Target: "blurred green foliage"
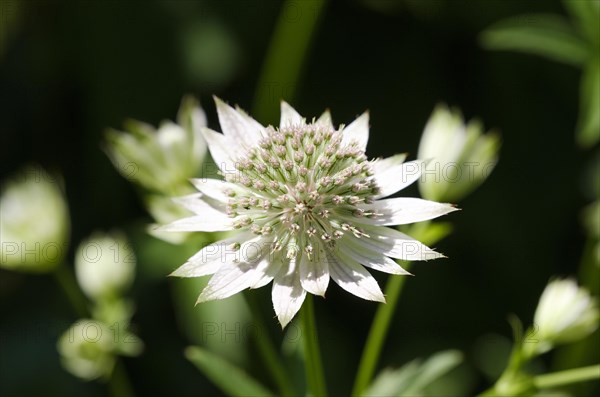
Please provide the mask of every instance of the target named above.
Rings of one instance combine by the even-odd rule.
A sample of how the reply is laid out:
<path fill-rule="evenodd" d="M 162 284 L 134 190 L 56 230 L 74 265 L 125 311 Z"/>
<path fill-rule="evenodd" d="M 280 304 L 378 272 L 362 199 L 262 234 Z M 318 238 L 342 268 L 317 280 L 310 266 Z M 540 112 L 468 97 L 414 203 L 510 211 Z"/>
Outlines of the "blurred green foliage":
<path fill-rule="evenodd" d="M 210 95 L 215 94 L 250 111 L 257 91 L 265 94 L 273 107 L 259 122 L 275 122 L 280 98 L 288 100 L 303 114 L 317 116 L 325 108 L 332 108 L 335 123 L 348 123 L 365 109 L 371 110 L 370 158 L 409 151 L 415 155 L 422 130 L 435 104 L 441 101 L 461 107 L 467 119 L 477 116 L 501 131 L 503 143 L 500 161 L 489 181 L 462 203 L 460 216 L 451 215 L 455 233 L 436 247 L 450 259 L 415 265 L 403 292 L 382 357 L 382 367 L 398 368 L 417 357 L 427 357 L 440 350 L 457 349 L 466 352 L 461 369 L 477 391 L 489 384 L 484 375 L 495 369 L 480 365 L 482 350 L 478 338 L 485 333 L 511 334 L 505 316 L 512 311 L 529 325 L 541 290 L 552 275 L 576 274 L 585 242 L 579 211 L 589 201 L 580 178 L 592 155 L 577 148 L 572 141 L 579 111 L 580 71 L 567 65 L 514 53 L 486 51 L 479 46 L 478 33 L 499 20 L 522 15 L 552 14 L 564 20 L 570 18 L 560 1 L 331 1 L 325 8 L 303 63 L 298 82 L 259 80 L 278 15 L 284 12 L 291 27 L 315 9 L 312 0 L 297 0 L 293 9 L 282 10 L 282 3 L 275 0 L 228 0 L 135 2 L 2 0 L 0 4 L 0 115 L 2 135 L 0 181 L 27 163 L 33 161 L 63 173 L 72 223 L 71 241 L 80 241 L 96 229 L 125 228 L 136 251 L 138 274 L 130 296 L 136 303 L 135 330 L 146 346 L 142 357 L 123 360 L 137 395 L 218 395 L 219 391 L 182 354 L 189 343 L 217 345 L 212 351 L 226 354 L 272 391 L 276 390 L 265 368 L 258 363 L 256 346 L 247 332 L 253 325 L 247 317 L 230 316 L 231 300 L 213 304 L 214 318 L 197 317 L 195 341 L 178 313 L 193 310 L 193 291 L 200 292 L 202 280 L 175 280 L 165 277 L 199 247 L 173 247 L 145 235 L 146 215 L 133 187 L 115 171 L 100 148 L 104 128 L 120 126 L 127 117 L 156 124 L 162 119 L 174 117 L 185 92 L 199 96 L 212 128 L 218 128 Z M 55 341 L 77 317 L 51 279 L 0 271 L 0 343 L 0 395 L 106 395 L 106 386 L 96 383 L 83 383 L 61 369 Z M 332 286 L 325 300 L 315 300 L 324 363 L 329 388 L 348 395 L 368 328 L 377 306 L 344 293 Z M 288 339 L 273 317 L 268 288 L 249 292 L 258 303 L 266 325 L 258 330 L 258 337 L 273 337 L 278 347 Z M 596 88 L 594 65 L 584 74 L 581 92 Z M 484 351 L 506 361 L 504 344 L 495 349 L 488 342 Z M 522 29 L 545 28 L 544 21 L 521 19 Z M 596 344 L 585 359 L 597 364 L 600 354 Z M 583 109 L 597 117 L 597 107 L 582 100 Z M 538 363 L 547 370 L 552 364 L 551 356 Z M 405 192 L 416 196 L 416 186 Z M 386 275 L 373 274 L 382 283 Z M 297 359 L 288 351 L 292 365 Z"/>

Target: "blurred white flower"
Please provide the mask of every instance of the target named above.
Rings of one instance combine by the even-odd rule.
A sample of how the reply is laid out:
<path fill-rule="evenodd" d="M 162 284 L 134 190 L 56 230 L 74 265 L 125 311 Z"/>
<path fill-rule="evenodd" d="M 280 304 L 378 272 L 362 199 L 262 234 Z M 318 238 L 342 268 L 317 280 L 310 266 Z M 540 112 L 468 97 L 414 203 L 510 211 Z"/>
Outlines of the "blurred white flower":
<path fill-rule="evenodd" d="M 534 327 L 530 337 L 536 340 L 525 344 L 524 348 L 527 354 L 540 354 L 548 351 L 558 344 L 573 342 L 583 338 L 597 329 L 600 316 L 597 300 L 590 295 L 587 290 L 578 286 L 574 280 L 568 279 L 559 279 L 550 282 L 542 293 L 534 318 Z"/>
<path fill-rule="evenodd" d="M 3 187 L 0 199 L 0 240 L 1 247 L 0 266 L 9 269 L 36 272 L 43 272 L 52 270 L 61 263 L 67 250 L 68 236 L 70 226 L 68 208 L 59 184 L 60 180 L 52 176 L 39 167 L 28 167 L 12 180 L 7 182 Z"/>
<path fill-rule="evenodd" d="M 76 276 L 79 284 L 86 295 L 94 300 L 118 296 L 130 286 L 134 278 L 136 258 L 132 249 L 123 235 L 119 233 L 106 234 L 96 233 L 80 244 L 76 252 L 75 263 Z"/>
<path fill-rule="evenodd" d="M 484 181 L 492 171 L 498 160 L 497 154 L 500 146 L 499 136 L 494 133 L 483 134 L 483 127 L 478 121 L 471 121 L 466 125 L 459 111 L 451 111 L 444 105 L 439 105 L 434 111 L 425 127 L 420 143 L 418 153 L 419 158 L 427 161 L 419 182 L 419 188 L 422 196 L 430 200 L 456 202 L 463 198 Z"/>
<path fill-rule="evenodd" d="M 60 337 L 57 344 L 63 366 L 71 373 L 80 378 L 87 380 L 102 378 L 106 379 L 110 377 L 116 360 L 116 355 L 137 356 L 143 351 L 143 342 L 133 334 L 124 329 L 125 324 L 115 323 L 110 326 L 100 321 L 89 319 L 81 319 L 69 327 Z"/>
<path fill-rule="evenodd" d="M 68 330 L 63 333 L 58 342 L 58 348 L 63 366 L 74 375 L 83 379 L 88 380 L 100 378 L 108 378 L 111 373 L 115 363 L 114 348 L 114 343 L 111 330 L 104 324 L 100 322 L 88 319 L 82 319 L 71 326 Z"/>
<path fill-rule="evenodd" d="M 388 226 L 413 223 L 432 219 L 456 210 L 452 205 L 407 197 L 382 199 L 401 190 L 419 178 L 420 161 L 403 163 L 405 155 L 398 155 L 382 160 L 368 161 L 365 152 L 369 135 L 368 114 L 364 114 L 347 126 L 335 130 L 328 112 L 309 124 L 288 103 L 282 102 L 280 128 L 264 127 L 240 109 L 235 109 L 215 98 L 219 118 L 223 134 L 207 129 L 202 129 L 210 151 L 226 180 L 198 179 L 192 181 L 200 193 L 182 197 L 177 201 L 196 215 L 173 222 L 160 229 L 167 231 L 202 231 L 206 232 L 236 230 L 229 238 L 204 248 L 172 274 L 183 277 L 196 277 L 214 274 L 197 302 L 226 298 L 247 288 L 258 288 L 273 281 L 272 299 L 279 322 L 284 327 L 299 311 L 307 292 L 324 297 L 330 278 L 348 292 L 364 299 L 383 302 L 385 298 L 376 281 L 365 267 L 393 274 L 409 274 L 390 258 L 409 260 L 435 259 L 443 256 L 418 241 Z"/>
<path fill-rule="evenodd" d="M 129 133 L 112 130 L 106 132 L 107 145 L 106 150 L 116 169 L 127 179 L 149 190 L 166 194 L 181 194 L 181 187 L 187 187 L 187 179 L 197 176 L 206 152 L 206 144 L 199 129 L 206 126 L 206 115 L 195 99 L 191 97 L 184 97 L 181 105 L 176 124 L 165 120 L 158 129 L 140 121 L 130 121 L 125 124 Z"/>

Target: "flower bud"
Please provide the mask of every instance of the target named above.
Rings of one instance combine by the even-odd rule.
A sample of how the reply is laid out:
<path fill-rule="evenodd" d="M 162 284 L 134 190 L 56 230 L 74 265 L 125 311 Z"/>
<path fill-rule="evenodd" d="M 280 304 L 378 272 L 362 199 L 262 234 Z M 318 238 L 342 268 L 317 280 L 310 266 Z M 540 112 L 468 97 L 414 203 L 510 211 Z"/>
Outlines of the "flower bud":
<path fill-rule="evenodd" d="M 114 343 L 111 331 L 108 326 L 100 322 L 88 319 L 82 319 L 71 326 L 68 330 L 63 333 L 58 342 L 58 349 L 61 356 L 61 361 L 66 370 L 78 377 L 87 380 L 109 377 L 115 364 L 115 357 L 113 353 L 114 347 Z"/>
<path fill-rule="evenodd" d="M 29 167 L 20 173 L 18 177 L 6 183 L 2 190 L 0 201 L 0 237 L 1 241 L 0 266 L 9 269 L 33 272 L 45 272 L 53 270 L 57 265 L 61 263 L 67 250 L 67 243 L 70 226 L 68 208 L 59 185 L 60 180 L 50 175 L 38 167 Z"/>
<path fill-rule="evenodd" d="M 118 296 L 129 287 L 134 277 L 136 259 L 132 249 L 124 237 L 120 233 L 106 234 L 97 233 L 90 238 L 82 242 L 78 248 L 75 259 L 75 269 L 78 282 L 85 294 L 93 300 L 98 300 Z"/>
<path fill-rule="evenodd" d="M 470 121 L 466 125 L 459 111 L 451 111 L 444 105 L 440 105 L 434 111 L 425 127 L 419 146 L 418 158 L 428 161 L 419 181 L 419 188 L 422 196 L 431 201 L 456 202 L 465 197 L 488 177 L 498 161 L 497 155 L 500 144 L 499 136 L 494 133 L 483 134 L 483 127 L 478 121 Z"/>
<path fill-rule="evenodd" d="M 107 153 L 117 170 L 127 179 L 151 191 L 158 192 L 169 195 L 179 194 L 181 187 L 188 185 L 188 179 L 197 175 L 206 152 L 206 144 L 199 129 L 206 126 L 206 115 L 195 99 L 186 96 L 182 102 L 178 116 L 178 124 L 168 121 L 163 122 L 157 129 L 148 124 L 136 121 L 128 121 L 125 126 L 129 132 L 123 132 L 112 130 L 107 131 L 106 138 L 108 144 L 106 148 Z"/>
<path fill-rule="evenodd" d="M 63 366 L 72 374 L 82 379 L 89 380 L 101 378 L 108 379 L 114 367 L 116 355 L 137 356 L 143 351 L 143 344 L 138 337 L 126 330 L 126 325 L 117 322 L 109 326 L 100 321 L 88 319 L 81 319 L 69 327 L 60 337 L 57 344 Z"/>
<path fill-rule="evenodd" d="M 535 354 L 540 354 L 552 349 L 555 345 L 577 341 L 592 333 L 598 326 L 600 315 L 597 301 L 584 289 L 579 287 L 575 281 L 570 279 L 550 281 L 542 294 L 534 318 L 534 331 L 532 335 L 538 342 L 526 344 L 525 348 Z"/>

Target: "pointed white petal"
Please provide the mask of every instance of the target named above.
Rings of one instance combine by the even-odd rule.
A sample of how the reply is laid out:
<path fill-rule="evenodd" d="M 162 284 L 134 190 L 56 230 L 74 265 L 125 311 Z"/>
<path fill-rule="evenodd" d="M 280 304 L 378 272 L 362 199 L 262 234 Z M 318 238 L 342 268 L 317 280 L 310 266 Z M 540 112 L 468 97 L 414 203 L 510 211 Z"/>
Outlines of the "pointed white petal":
<path fill-rule="evenodd" d="M 246 150 L 257 145 L 261 137 L 264 127 L 249 116 L 244 112 L 240 112 L 227 104 L 215 96 L 214 98 L 222 131 L 225 136 L 232 141 L 236 142 Z"/>
<path fill-rule="evenodd" d="M 224 173 L 232 173 L 236 172 L 235 164 L 235 160 L 243 155 L 237 142 L 228 140 L 224 135 L 208 128 L 201 128 L 202 133 L 208 145 L 209 150 L 214 161 L 220 170 Z"/>
<path fill-rule="evenodd" d="M 250 287 L 263 277 L 266 269 L 269 263 L 265 258 L 264 253 L 270 244 L 266 244 L 261 236 L 256 238 L 242 243 L 238 251 L 231 251 L 229 256 L 224 258 L 226 263 L 216 272 L 200 295 L 197 302 L 198 303 L 216 299 L 223 299 Z"/>
<path fill-rule="evenodd" d="M 354 141 L 357 143 L 359 148 L 364 151 L 366 150 L 367 144 L 369 137 L 369 112 L 365 112 L 355 120 L 349 125 L 343 129 L 343 133 L 342 144 L 348 144 Z"/>
<path fill-rule="evenodd" d="M 320 247 L 318 254 L 313 255 L 311 261 L 306 255 L 302 255 L 300 259 L 300 280 L 303 288 L 307 291 L 315 295 L 324 296 L 327 289 L 330 278 L 326 255 L 322 247 Z"/>
<path fill-rule="evenodd" d="M 227 204 L 230 198 L 225 192 L 228 190 L 239 194 L 244 193 L 242 189 L 238 185 L 221 180 L 214 179 L 208 178 L 196 178 L 190 180 L 193 185 L 204 195 L 210 197 L 223 203 Z"/>
<path fill-rule="evenodd" d="M 373 211 L 381 215 L 370 218 L 366 217 L 355 217 L 352 221 L 372 225 L 398 225 L 414 223 L 432 219 L 459 210 L 450 204 L 431 201 L 409 197 L 400 197 L 398 198 L 387 199 L 376 201 L 371 204 L 360 205 L 359 208 L 368 211 Z"/>
<path fill-rule="evenodd" d="M 172 201 L 176 203 L 197 215 L 199 215 L 205 218 L 204 223 L 212 221 L 228 225 L 232 222 L 232 218 L 226 213 L 226 204 L 200 193 L 193 194 L 181 197 L 173 198 Z M 180 218 L 183 216 L 179 216 L 175 217 L 172 217 L 168 220 L 175 218 Z"/>
<path fill-rule="evenodd" d="M 287 127 L 291 125 L 303 125 L 305 122 L 303 117 L 292 107 L 286 102 L 282 100 L 281 107 L 280 128 Z"/>
<path fill-rule="evenodd" d="M 238 113 L 245 121 L 250 130 L 257 132 L 252 135 L 252 139 L 258 142 L 262 136 L 263 131 L 266 130 L 264 126 L 253 118 L 251 116 L 238 106 L 236 105 L 235 109 Z"/>
<path fill-rule="evenodd" d="M 329 129 L 334 129 L 333 123 L 332 122 L 332 118 L 330 113 L 328 109 L 317 119 L 316 124 L 318 124 L 324 126 Z"/>
<path fill-rule="evenodd" d="M 203 194 L 199 193 L 194 193 L 194 194 L 178 197 L 172 198 L 172 201 L 182 206 L 188 210 L 198 215 L 202 215 L 210 218 L 211 217 L 217 219 L 220 217 L 227 218 L 230 222 L 231 220 L 228 215 L 212 206 L 204 200 Z"/>
<path fill-rule="evenodd" d="M 229 217 L 215 210 L 214 213 L 210 213 L 210 216 L 204 215 L 198 215 L 191 217 L 181 219 L 165 225 L 160 226 L 156 231 L 185 232 L 200 231 L 209 232 L 233 230 L 232 218 Z"/>
<path fill-rule="evenodd" d="M 386 273 L 398 275 L 411 275 L 411 274 L 394 261 L 386 256 L 379 253 L 368 250 L 364 250 L 356 249 L 356 246 L 348 244 L 342 244 L 338 252 L 341 257 L 348 257 L 366 267 Z"/>
<path fill-rule="evenodd" d="M 238 262 L 240 263 L 229 263 L 222 266 L 212 277 L 207 285 L 198 298 L 197 303 L 200 303 L 212 300 L 227 298 L 250 287 L 255 280 L 256 276 L 255 263 Z"/>
<path fill-rule="evenodd" d="M 267 285 L 268 284 L 273 280 L 274 276 L 272 276 L 268 274 L 264 274 L 262 277 L 257 280 L 251 285 L 248 287 L 251 289 L 257 289 Z"/>
<path fill-rule="evenodd" d="M 170 274 L 170 276 L 183 277 L 198 277 L 213 274 L 221 267 L 225 265 L 229 259 L 235 258 L 237 251 L 232 248 L 232 243 L 240 243 L 247 240 L 252 237 L 252 233 L 243 232 L 229 238 L 212 243 L 206 246 L 187 260 L 187 262 Z"/>
<path fill-rule="evenodd" d="M 266 255 L 266 257 L 262 260 L 266 260 L 271 261 L 266 265 L 266 269 L 263 275 L 254 282 L 249 288 L 254 289 L 260 288 L 266 285 L 271 282 L 280 270 L 282 265 L 282 261 L 278 260 L 273 260 L 273 255 Z"/>
<path fill-rule="evenodd" d="M 406 154 L 400 154 L 378 161 L 373 165 L 374 179 L 381 192 L 374 198 L 382 198 L 393 194 L 405 188 L 418 180 L 425 165 L 425 161 L 417 160 L 403 163 Z"/>
<path fill-rule="evenodd" d="M 221 257 L 212 257 L 210 258 L 206 257 L 201 259 L 199 256 L 202 250 L 197 254 L 170 274 L 170 276 L 181 277 L 199 277 L 216 273 L 224 264 Z"/>
<path fill-rule="evenodd" d="M 272 299 L 275 312 L 283 329 L 288 324 L 300 309 L 306 296 L 306 291 L 301 285 L 294 261 L 290 261 L 289 266 L 282 266 L 273 283 L 272 294 Z"/>
<path fill-rule="evenodd" d="M 409 236 L 391 228 L 381 227 L 366 226 L 362 229 L 371 237 L 365 237 L 357 238 L 353 235 L 344 235 L 345 240 L 347 236 L 347 244 L 353 245 L 362 250 L 376 252 L 394 258 L 413 261 L 424 260 L 430 260 L 444 257 L 444 256 Z"/>
<path fill-rule="evenodd" d="M 330 253 L 328 256 L 328 262 L 331 276 L 336 283 L 342 288 L 351 293 L 361 298 L 372 301 L 385 302 L 385 299 L 377 282 L 365 268 L 351 260 L 344 262 L 334 254 Z"/>

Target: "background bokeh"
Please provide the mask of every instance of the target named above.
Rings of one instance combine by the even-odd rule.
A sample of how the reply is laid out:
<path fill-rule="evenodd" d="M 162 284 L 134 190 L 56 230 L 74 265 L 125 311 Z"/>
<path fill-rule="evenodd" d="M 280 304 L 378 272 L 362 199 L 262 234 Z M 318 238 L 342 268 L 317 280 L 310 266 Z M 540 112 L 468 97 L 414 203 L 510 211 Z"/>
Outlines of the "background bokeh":
<path fill-rule="evenodd" d="M 441 349 L 456 348 L 466 351 L 466 363 L 454 376 L 469 390 L 481 390 L 488 382 L 478 367 L 483 360 L 502 362 L 511 332 L 505 317 L 511 312 L 530 324 L 539 295 L 551 276 L 576 274 L 585 240 L 579 211 L 592 199 L 588 173 L 593 155 L 575 146 L 579 70 L 525 54 L 485 51 L 477 41 L 480 31 L 504 17 L 534 12 L 566 14 L 559 1 L 330 1 L 319 20 L 297 84 L 284 81 L 258 82 L 278 16 L 287 15 L 284 23 L 301 24 L 316 4 L 310 0 L 299 0 L 284 10 L 277 0 L 138 1 L 0 1 L 0 131 L 0 181 L 33 161 L 64 176 L 72 223 L 70 259 L 77 243 L 96 230 L 125 229 L 138 253 L 137 277 L 130 296 L 136 301 L 135 330 L 147 347 L 142 356 L 124 361 L 137 394 L 174 395 L 214 395 L 219 393 L 181 354 L 192 341 L 176 311 L 177 290 L 189 281 L 166 278 L 189 254 L 145 235 L 142 228 L 149 220 L 132 185 L 119 175 L 101 148 L 106 127 L 120 128 L 128 117 L 154 123 L 174 118 L 184 93 L 197 95 L 207 113 L 210 127 L 219 130 L 212 94 L 249 111 L 255 108 L 257 89 L 268 93 L 272 111 L 256 116 L 261 123 L 277 122 L 281 97 L 289 101 L 302 114 L 311 118 L 330 108 L 335 123 L 348 123 L 368 108 L 371 115 L 371 136 L 367 152 L 372 157 L 408 152 L 415 156 L 422 128 L 437 102 L 460 107 L 466 118 L 480 117 L 487 128 L 500 130 L 503 142 L 499 164 L 489 179 L 460 205 L 462 211 L 448 216 L 456 231 L 436 247 L 450 259 L 416 264 L 405 288 L 382 357 L 382 366 L 398 366 L 417 356 L 426 356 Z M 80 382 L 60 367 L 56 339 L 76 317 L 51 277 L 27 275 L 0 270 L 0 394 L 5 395 L 105 395 L 105 384 Z M 348 395 L 358 360 L 376 306 L 331 286 L 326 300 L 315 301 L 326 369 L 331 389 Z M 227 337 L 221 343 L 246 352 L 237 358 L 256 376 L 269 384 L 251 341 Z M 283 336 L 272 312 L 268 287 L 248 294 L 263 304 L 268 335 L 279 341 Z M 560 351 L 538 365 L 559 369 Z M 600 354 L 597 344 L 586 359 L 596 363 Z M 484 343 L 480 337 L 486 334 L 498 334 Z M 376 272 L 375 277 L 383 284 L 387 276 Z M 413 186 L 405 194 L 418 195 Z"/>

